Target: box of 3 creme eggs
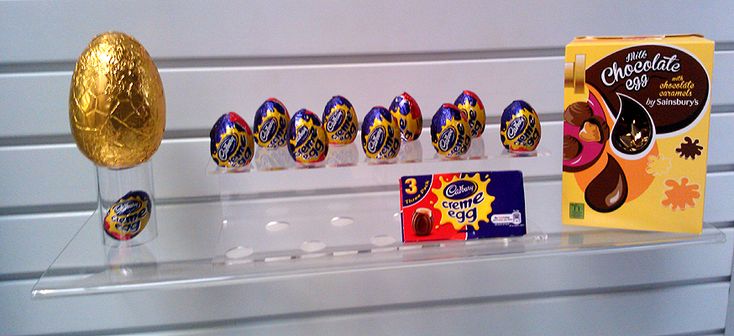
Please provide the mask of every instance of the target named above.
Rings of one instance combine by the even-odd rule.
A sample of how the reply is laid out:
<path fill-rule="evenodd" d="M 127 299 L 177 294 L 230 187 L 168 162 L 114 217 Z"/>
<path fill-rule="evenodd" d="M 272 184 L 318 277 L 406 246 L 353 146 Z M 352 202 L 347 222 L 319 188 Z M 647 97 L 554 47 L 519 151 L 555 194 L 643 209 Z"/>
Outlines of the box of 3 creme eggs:
<path fill-rule="evenodd" d="M 487 238 L 522 236 L 526 234 L 526 223 L 523 179 L 521 171 L 486 171 L 482 172 L 448 173 L 440 174 L 405 176 L 400 179 L 401 189 L 401 206 L 403 242 L 417 242 L 437 240 L 467 240 Z"/>
<path fill-rule="evenodd" d="M 700 233 L 702 229 L 711 97 L 711 78 L 713 63 L 714 42 L 697 35 L 641 37 L 579 37 L 567 45 L 565 62 L 562 197 L 562 216 L 564 224 L 658 231 Z"/>

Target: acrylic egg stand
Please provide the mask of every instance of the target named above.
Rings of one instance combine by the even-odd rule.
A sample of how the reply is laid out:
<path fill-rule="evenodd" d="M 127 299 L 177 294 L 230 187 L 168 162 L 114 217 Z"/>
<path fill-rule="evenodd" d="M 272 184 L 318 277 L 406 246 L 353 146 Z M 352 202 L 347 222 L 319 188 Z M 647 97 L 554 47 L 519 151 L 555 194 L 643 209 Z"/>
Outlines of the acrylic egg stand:
<path fill-rule="evenodd" d="M 525 181 L 541 182 L 558 172 L 547 172 L 547 167 L 560 166 L 560 154 L 549 148 L 561 148 L 560 139 L 544 139 L 534 155 L 517 157 L 504 152 L 495 136 L 498 130 L 488 127 L 483 137 L 473 142 L 469 155 L 461 160 L 442 160 L 436 157 L 426 130 L 418 141 L 402 146 L 399 159 L 387 164 L 368 163 L 358 144 L 331 148 L 324 166 L 316 168 L 297 168 L 285 149 L 268 151 L 257 148 L 252 165 L 249 169 L 230 170 L 217 167 L 212 163 L 201 169 L 205 178 L 215 176 L 219 184 L 219 199 L 169 206 L 157 212 L 159 231 L 157 238 L 142 245 L 120 248 L 105 246 L 100 237 L 99 214 L 95 212 L 61 253 L 34 287 L 32 293 L 35 298 L 145 290 L 175 289 L 281 279 L 285 277 L 321 276 L 333 272 L 356 272 L 394 268 L 428 266 L 437 263 L 509 257 L 523 257 L 590 250 L 666 244 L 720 243 L 726 239 L 717 228 L 705 226 L 702 235 L 662 233 L 574 227 L 560 227 L 560 218 L 545 218 L 538 210 L 537 203 L 560 207 L 560 195 L 541 195 L 526 187 L 527 235 L 520 237 L 487 239 L 468 241 L 443 241 L 401 244 L 398 179 L 404 175 L 493 170 L 522 170 Z"/>

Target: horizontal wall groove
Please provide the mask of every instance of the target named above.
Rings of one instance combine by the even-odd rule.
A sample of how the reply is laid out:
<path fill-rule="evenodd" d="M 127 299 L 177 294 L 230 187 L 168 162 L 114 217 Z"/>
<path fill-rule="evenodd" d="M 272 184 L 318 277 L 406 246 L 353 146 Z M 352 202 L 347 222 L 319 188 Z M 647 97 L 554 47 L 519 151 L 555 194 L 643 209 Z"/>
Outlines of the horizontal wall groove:
<path fill-rule="evenodd" d="M 707 330 L 690 333 L 683 333 L 669 334 L 665 336 L 708 336 L 721 335 L 723 336 L 725 332 L 725 329 L 721 328 L 722 329 L 717 329 Z"/>
<path fill-rule="evenodd" d="M 44 272 L 31 272 L 27 273 L 16 273 L 4 274 L 0 274 L 0 282 L 11 281 L 35 280 L 39 279 L 43 273 Z"/>
<path fill-rule="evenodd" d="M 97 203 L 71 203 L 67 204 L 61 204 L 39 205 L 29 206 L 7 207 L 0 207 L 0 216 L 25 215 L 57 213 L 69 213 L 87 211 L 94 211 L 97 207 Z"/>
<path fill-rule="evenodd" d="M 8 137 L 0 137 L 0 147 L 30 146 L 41 145 L 69 144 L 74 143 L 74 140 L 70 133 L 69 134 L 57 135 L 36 135 L 30 136 Z"/>
<path fill-rule="evenodd" d="M 154 58 L 158 68 L 163 71 L 167 70 L 209 68 L 277 67 L 288 66 L 311 66 L 332 65 L 336 66 L 364 64 L 432 62 L 459 61 L 475 61 L 499 59 L 542 58 L 552 57 L 561 59 L 564 55 L 565 51 L 564 47 L 540 48 L 518 49 L 436 52 L 376 54 L 298 56 L 280 56 L 276 55 L 253 57 L 229 57 L 173 58 Z M 16 63 L 0 63 L 0 75 L 11 74 L 31 74 L 49 72 L 63 72 L 72 73 L 76 61 L 68 60 L 63 61 Z M 725 52 L 734 51 L 734 43 L 717 43 L 715 52 Z"/>
<path fill-rule="evenodd" d="M 729 172 L 734 171 L 734 164 L 722 164 L 718 165 L 708 165 L 707 168 L 707 173 L 718 173 Z"/>
<path fill-rule="evenodd" d="M 30 136 L 4 137 L 0 136 L 0 151 L 5 147 L 43 146 L 46 145 L 65 145 L 74 144 L 74 140 L 70 133 L 64 134 L 34 135 Z M 165 131 L 163 139 L 168 140 L 180 139 L 209 138 L 210 126 L 205 124 L 206 128 L 182 129 L 173 129 Z M 561 122 L 563 119 L 563 112 L 553 112 L 540 114 L 540 118 L 543 123 L 550 123 Z M 711 109 L 711 115 L 730 114 L 734 114 L 734 105 L 714 105 Z M 498 126 L 500 121 L 499 111 L 488 114 L 485 125 L 488 127 Z M 424 115 L 423 125 L 431 125 L 431 120 L 428 115 Z M 358 112 L 358 117 L 364 116 Z M 425 127 L 424 131 L 430 130 Z"/>
<path fill-rule="evenodd" d="M 725 222 L 707 223 L 717 228 L 718 229 L 723 229 L 730 228 L 734 227 L 734 221 L 725 221 Z"/>
<path fill-rule="evenodd" d="M 734 51 L 734 42 L 730 41 L 725 41 L 727 42 L 715 42 L 715 51 Z"/>
<path fill-rule="evenodd" d="M 730 104 L 721 104 L 719 105 L 712 105 L 711 109 L 711 113 L 713 114 L 717 114 L 734 113 L 734 105 Z"/>
<path fill-rule="evenodd" d="M 268 67 L 273 66 L 343 65 L 358 64 L 423 62 L 501 59 L 549 57 L 562 57 L 565 48 L 559 47 L 557 48 L 518 49 L 443 52 L 379 54 L 330 55 L 312 56 L 280 56 L 276 55 L 257 57 L 229 57 L 213 58 L 209 57 L 193 58 L 156 58 L 152 55 L 159 69 L 204 68 Z M 75 61 L 46 62 L 10 63 L 0 63 L 0 74 L 22 74 L 44 72 L 70 72 L 74 69 Z"/>

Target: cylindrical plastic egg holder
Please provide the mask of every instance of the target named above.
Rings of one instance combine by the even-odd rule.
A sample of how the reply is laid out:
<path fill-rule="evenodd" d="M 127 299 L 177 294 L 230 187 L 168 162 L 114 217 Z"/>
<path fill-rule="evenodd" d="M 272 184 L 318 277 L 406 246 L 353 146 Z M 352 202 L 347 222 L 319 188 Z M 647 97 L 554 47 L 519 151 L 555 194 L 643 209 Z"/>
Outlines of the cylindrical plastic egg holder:
<path fill-rule="evenodd" d="M 114 247 L 122 247 L 139 245 L 155 239 L 158 233 L 156 216 L 152 166 L 151 162 L 148 161 L 136 166 L 124 169 L 111 169 L 97 166 L 98 192 L 98 211 L 100 215 L 100 226 L 103 238 L 104 245 Z M 144 228 L 136 235 L 130 239 L 126 240 L 119 240 L 106 233 L 104 228 L 105 222 L 105 218 L 113 205 L 122 197 L 132 191 L 141 191 L 147 194 L 150 199 L 150 213 L 148 221 Z"/>
<path fill-rule="evenodd" d="M 286 149 L 268 150 L 258 147 L 253 161 L 247 169 L 223 169 L 210 162 L 208 172 L 218 176 L 222 210 L 222 228 L 215 256 L 215 263 L 230 264 L 268 263 L 319 258 L 332 258 L 355 255 L 398 253 L 405 250 L 435 248 L 431 258 L 443 247 L 461 245 L 481 250 L 483 245 L 492 246 L 492 254 L 519 251 L 508 247 L 513 242 L 531 242 L 547 239 L 544 230 L 533 222 L 529 214 L 526 236 L 519 237 L 465 241 L 441 241 L 403 244 L 400 208 L 399 177 L 408 175 L 473 171 L 522 170 L 526 177 L 549 175 L 540 168 L 549 164 L 538 164 L 537 160 L 556 160 L 542 147 L 529 155 L 518 157 L 507 152 L 491 134 L 497 132 L 485 132 L 484 137 L 473 140 L 469 153 L 461 159 L 445 160 L 437 157 L 426 128 L 419 140 L 402 144 L 398 159 L 383 163 L 368 160 L 358 143 L 342 146 L 330 146 L 327 158 L 320 167 L 300 167 L 292 161 Z M 497 250 L 497 243 L 508 248 Z"/>

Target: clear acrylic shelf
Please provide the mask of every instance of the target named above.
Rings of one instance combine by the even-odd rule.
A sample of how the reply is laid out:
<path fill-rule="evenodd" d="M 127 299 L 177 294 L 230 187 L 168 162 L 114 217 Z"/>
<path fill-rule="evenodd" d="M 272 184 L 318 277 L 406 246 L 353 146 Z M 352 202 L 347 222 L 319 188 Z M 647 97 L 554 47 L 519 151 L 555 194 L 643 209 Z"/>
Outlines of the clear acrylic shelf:
<path fill-rule="evenodd" d="M 97 221 L 99 217 L 95 212 L 34 286 L 31 294 L 36 298 L 149 290 L 175 289 L 223 285 L 280 279 L 295 276 L 314 276 L 338 272 L 407 267 L 442 262 L 454 262 L 479 258 L 488 259 L 511 256 L 522 258 L 592 250 L 609 250 L 622 248 L 670 245 L 724 243 L 725 235 L 715 227 L 705 226 L 702 235 L 680 234 L 572 227 L 563 227 L 561 231 L 546 233 L 539 231 L 539 225 L 529 224 L 529 233 L 524 237 L 491 239 L 468 241 L 448 241 L 411 244 L 401 244 L 398 236 L 393 236 L 399 229 L 396 222 L 389 223 L 397 229 L 390 234 L 384 233 L 361 238 L 346 234 L 350 230 L 359 230 L 357 221 L 346 225 L 338 220 L 321 224 L 333 226 L 335 232 L 344 228 L 344 237 L 354 238 L 354 244 L 333 245 L 331 241 L 338 241 L 340 237 L 322 239 L 317 243 L 298 231 L 299 221 L 274 229 L 261 222 L 245 221 L 221 223 L 221 204 L 214 202 L 186 206 L 185 212 L 178 208 L 159 212 L 159 236 L 154 241 L 134 247 L 120 248 L 104 246 Z M 257 206 L 258 201 L 239 201 L 240 210 L 247 211 L 246 207 Z M 288 234 L 300 243 L 297 248 L 281 249 L 288 244 Z M 301 201 L 306 206 L 315 204 Z M 560 227 L 559 222 L 550 225 Z"/>
<path fill-rule="evenodd" d="M 138 246 L 117 248 L 103 245 L 98 213 L 93 214 L 34 286 L 32 293 L 35 298 L 213 286 L 273 280 L 296 276 L 321 276 L 334 272 L 367 271 L 371 269 L 399 268 L 476 259 L 490 259 L 511 256 L 521 258 L 582 251 L 694 244 L 724 243 L 726 236 L 714 227 L 706 226 L 701 235 L 632 231 L 561 226 L 560 216 L 534 215 L 532 205 L 527 206 L 527 234 L 522 237 L 401 244 L 398 179 L 404 175 L 493 170 L 522 170 L 525 179 L 551 177 L 557 178 L 561 163 L 560 155 L 545 148 L 560 148 L 560 139 L 547 139 L 532 156 L 514 157 L 507 154 L 496 139 L 486 136 L 472 143 L 473 150 L 465 159 L 445 161 L 435 157 L 430 138 L 424 134 L 420 140 L 402 148 L 398 159 L 388 164 L 369 163 L 357 145 L 332 148 L 323 167 L 304 169 L 296 168 L 287 152 L 257 150 L 252 166 L 246 170 L 225 170 L 210 164 L 201 178 L 215 178 L 219 184 L 218 200 L 156 207 L 159 234 L 155 240 Z M 543 196 L 545 209 L 556 198 Z M 526 199 L 535 197 L 526 190 Z M 549 167 L 559 168 L 549 173 Z"/>

